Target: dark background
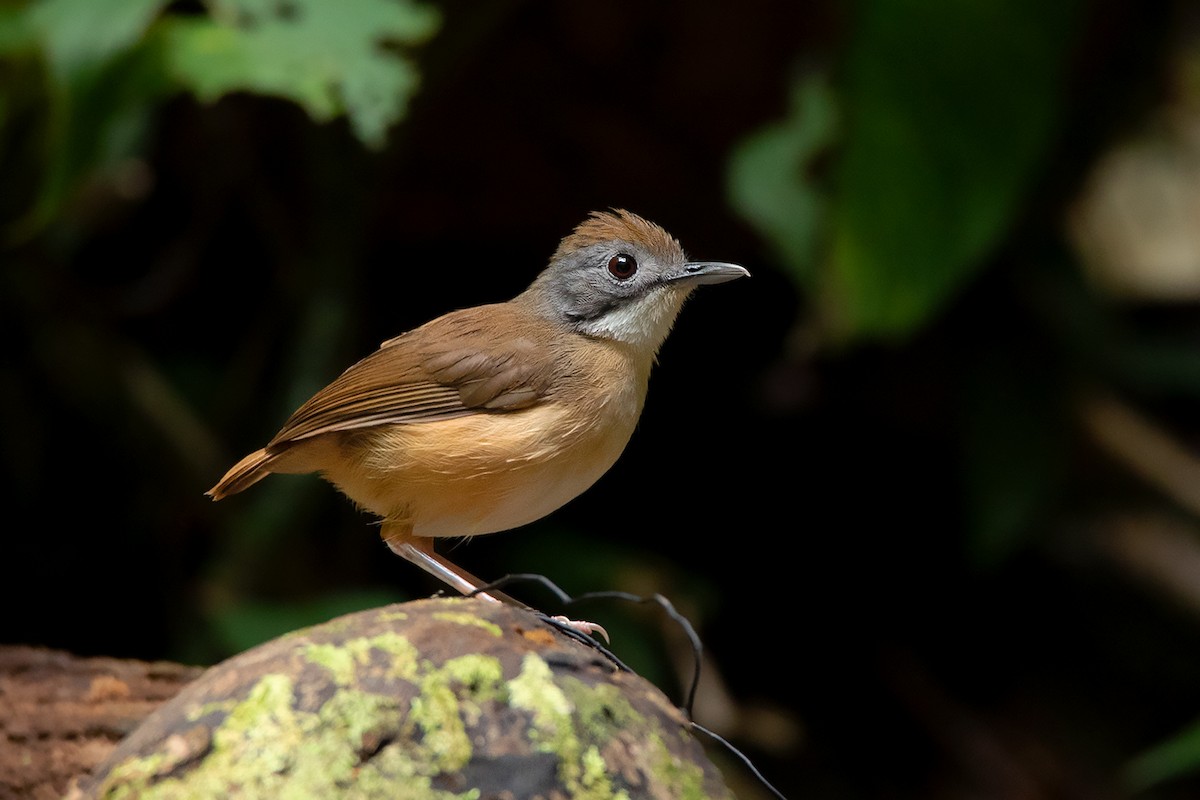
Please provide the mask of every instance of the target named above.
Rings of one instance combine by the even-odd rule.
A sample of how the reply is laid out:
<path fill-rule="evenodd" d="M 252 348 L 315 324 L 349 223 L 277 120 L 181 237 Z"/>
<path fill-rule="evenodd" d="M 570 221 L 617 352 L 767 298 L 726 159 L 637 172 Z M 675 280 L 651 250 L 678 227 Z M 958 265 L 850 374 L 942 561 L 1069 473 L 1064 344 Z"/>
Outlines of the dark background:
<path fill-rule="evenodd" d="M 838 131 L 790 179 L 828 199 L 827 231 L 860 195 L 880 204 L 879 221 L 923 201 L 883 169 L 865 191 L 838 169 L 860 131 L 888 123 L 856 114 L 856 66 L 877 3 L 489 3 L 444 2 L 437 35 L 412 52 L 422 86 L 381 150 L 363 146 L 343 117 L 318 125 L 296 104 L 253 91 L 207 103 L 180 89 L 123 94 L 112 75 L 63 89 L 36 44 L 5 45 L 0 163 L 0 328 L 8 351 L 0 366 L 3 537 L 0 639 L 114 656 L 212 663 L 268 637 L 352 609 L 429 594 L 439 587 L 382 548 L 369 521 L 317 478 L 278 476 L 216 506 L 202 495 L 233 461 L 266 441 L 299 402 L 381 341 L 449 309 L 509 298 L 528 285 L 563 236 L 591 210 L 622 206 L 666 226 L 695 258 L 744 263 L 754 278 L 696 292 L 662 351 L 641 424 L 620 462 L 587 494 L 528 528 L 440 548 L 476 575 L 541 572 L 572 592 L 612 589 L 668 595 L 697 625 L 709 659 L 696 717 L 738 743 L 788 797 L 1189 797 L 1199 792 L 1200 747 L 1183 735 L 1200 715 L 1200 548 L 1192 483 L 1200 354 L 1195 294 L 1149 297 L 1111 291 L 1091 276 L 1065 222 L 1106 152 L 1150 135 L 1182 171 L 1195 154 L 1169 134 L 1197 101 L 1187 7 L 1114 1 L 1073 5 L 1039 155 L 987 247 L 957 262 L 944 299 L 900 330 L 838 325 L 837 296 L 820 277 L 835 253 L 818 234 L 812 264 L 790 262 L 765 227 L 730 194 L 731 152 L 787 115 L 793 85 L 825 74 L 843 106 Z M 689 654 L 663 616 L 595 601 L 570 612 L 608 625 L 616 651 L 677 698 Z M 990 87 L 1031 79 L 966 55 L 952 112 L 988 108 Z M 141 131 L 113 156 L 82 125 L 108 108 L 138 109 Z M 883 297 L 930 279 L 919 272 L 879 281 Z M 764 796 L 716 751 L 740 794 Z M 75 91 L 72 122 L 62 122 L 61 91 Z M 973 179 L 970 171 L 931 177 L 947 187 Z M 174 4 L 162 14 L 202 15 L 203 5 Z M 529 587 L 523 598 L 556 611 L 547 595 Z"/>

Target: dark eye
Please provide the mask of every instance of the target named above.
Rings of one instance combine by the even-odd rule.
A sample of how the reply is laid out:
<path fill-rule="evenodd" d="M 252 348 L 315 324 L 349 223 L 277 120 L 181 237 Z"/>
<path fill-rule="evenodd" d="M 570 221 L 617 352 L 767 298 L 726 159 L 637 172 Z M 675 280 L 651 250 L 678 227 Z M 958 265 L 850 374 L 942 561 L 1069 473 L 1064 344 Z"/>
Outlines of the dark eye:
<path fill-rule="evenodd" d="M 610 259 L 607 266 L 610 273 L 619 280 L 626 280 L 632 277 L 636 273 L 638 266 L 636 259 L 629 255 L 625 254 L 617 254 Z"/>

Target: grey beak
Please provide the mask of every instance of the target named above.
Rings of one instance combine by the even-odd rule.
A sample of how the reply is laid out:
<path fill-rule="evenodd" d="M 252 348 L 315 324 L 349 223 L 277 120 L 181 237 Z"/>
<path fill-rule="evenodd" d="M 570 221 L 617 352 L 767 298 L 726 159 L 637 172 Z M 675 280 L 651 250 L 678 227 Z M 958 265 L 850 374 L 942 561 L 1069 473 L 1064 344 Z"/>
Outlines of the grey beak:
<path fill-rule="evenodd" d="M 721 262 L 693 262 L 684 264 L 681 271 L 672 275 L 667 279 L 673 282 L 684 282 L 698 285 L 722 283 L 736 279 L 750 276 L 749 271 L 740 265 Z"/>

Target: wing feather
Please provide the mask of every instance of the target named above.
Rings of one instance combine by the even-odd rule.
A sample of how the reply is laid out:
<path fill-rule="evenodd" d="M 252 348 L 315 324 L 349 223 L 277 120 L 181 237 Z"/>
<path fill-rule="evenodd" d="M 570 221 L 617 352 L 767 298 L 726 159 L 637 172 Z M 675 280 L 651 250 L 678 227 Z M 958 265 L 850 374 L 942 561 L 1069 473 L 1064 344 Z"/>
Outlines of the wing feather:
<path fill-rule="evenodd" d="M 456 311 L 383 343 L 379 349 L 351 367 L 300 407 L 266 447 L 268 452 L 277 451 L 299 441 L 330 432 L 357 430 L 385 424 L 420 424 L 477 413 L 498 413 L 530 407 L 544 399 L 552 383 L 557 363 L 551 345 L 552 331 L 546 331 L 544 321 L 530 319 L 526 310 L 508 303 Z M 541 332 L 531 335 L 512 337 L 513 330 Z"/>

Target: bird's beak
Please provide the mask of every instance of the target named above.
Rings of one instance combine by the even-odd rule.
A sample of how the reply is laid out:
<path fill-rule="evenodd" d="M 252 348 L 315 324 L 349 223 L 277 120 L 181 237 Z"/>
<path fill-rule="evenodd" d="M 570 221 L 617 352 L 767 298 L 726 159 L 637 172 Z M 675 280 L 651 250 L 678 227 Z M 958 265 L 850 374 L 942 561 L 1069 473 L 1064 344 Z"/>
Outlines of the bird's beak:
<path fill-rule="evenodd" d="M 681 270 L 669 276 L 667 280 L 671 282 L 681 282 L 698 285 L 722 283 L 743 277 L 750 277 L 749 271 L 740 265 L 721 262 L 693 262 L 684 264 Z"/>

